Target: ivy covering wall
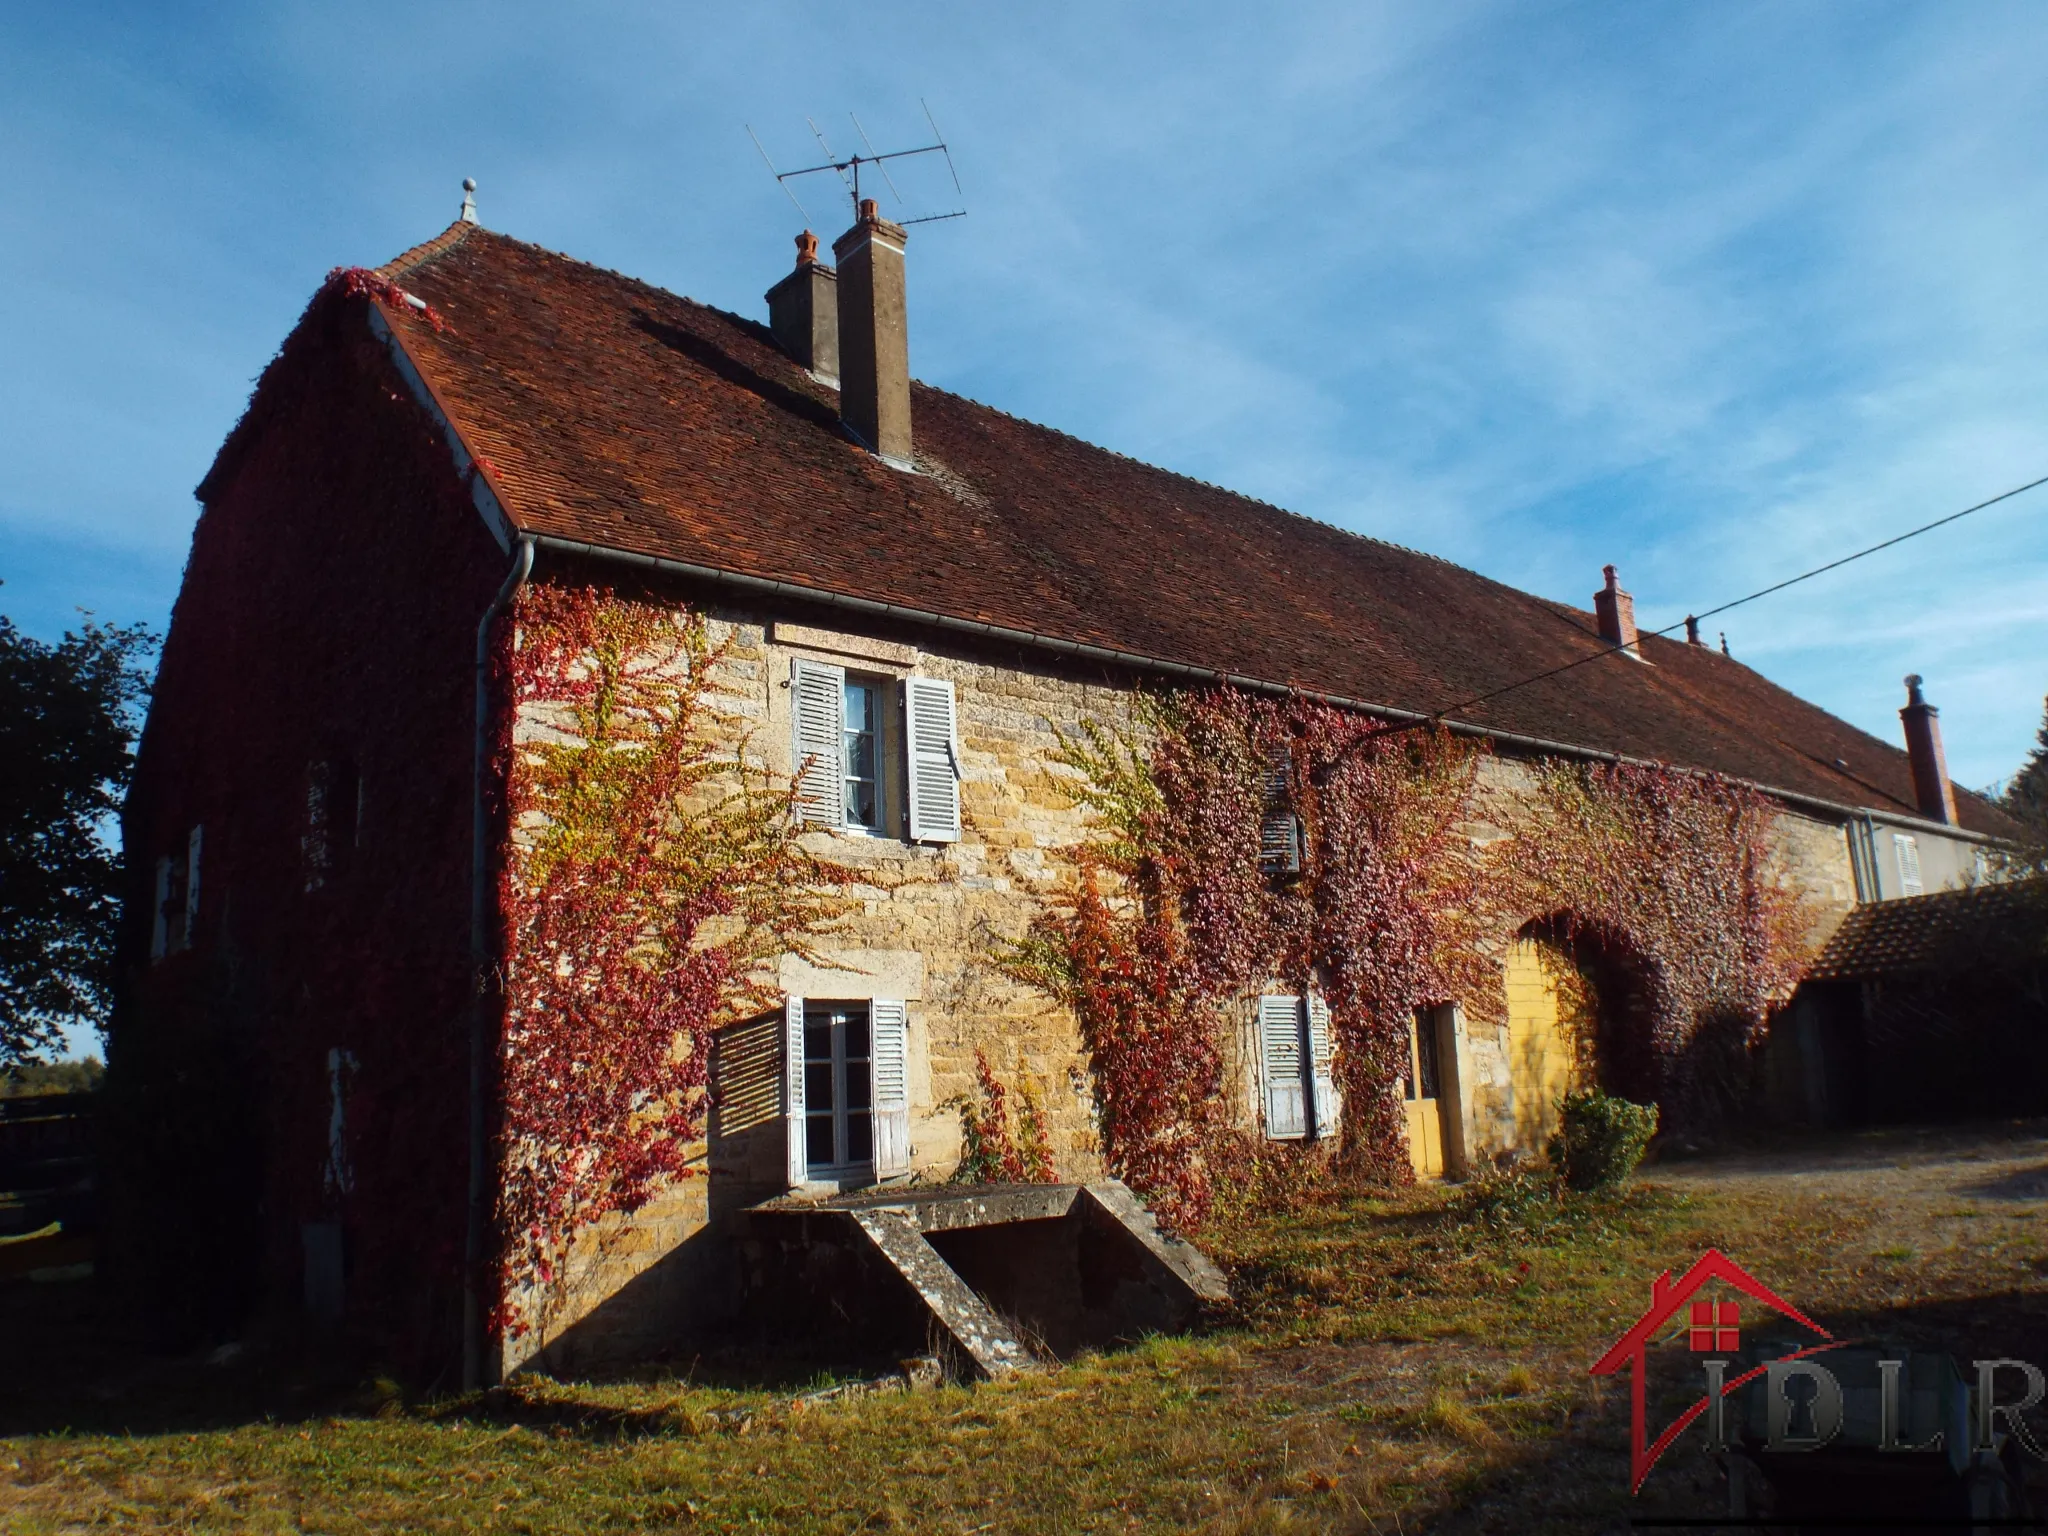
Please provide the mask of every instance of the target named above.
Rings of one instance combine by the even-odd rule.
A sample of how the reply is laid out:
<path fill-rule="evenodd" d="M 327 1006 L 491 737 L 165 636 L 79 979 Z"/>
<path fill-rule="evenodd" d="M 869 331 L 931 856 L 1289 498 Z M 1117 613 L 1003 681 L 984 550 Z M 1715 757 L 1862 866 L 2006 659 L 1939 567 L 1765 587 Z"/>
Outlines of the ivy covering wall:
<path fill-rule="evenodd" d="M 1609 1001 L 1633 1087 L 1683 1123 L 1739 1095 L 1747 1051 L 1798 974 L 1805 915 L 1771 863 L 1769 804 L 1738 784 L 1673 770 L 1544 762 L 1523 794 L 1488 783 L 1484 746 L 1437 731 L 1392 731 L 1379 721 L 1304 702 L 1265 700 L 1222 690 L 1145 700 L 1134 730 L 1092 726 L 1064 741 L 1063 756 L 1098 821 L 1098 836 L 1075 850 L 1071 888 L 999 962 L 1072 1008 L 1093 1063 L 1106 1161 L 1173 1224 L 1197 1227 L 1223 1194 L 1262 1180 L 1345 1177 L 1396 1182 L 1411 1177 L 1401 1100 L 1411 1018 L 1420 1006 L 1457 1001 L 1481 1021 L 1502 1018 L 1500 959 L 1509 940 L 1530 925 L 1597 948 L 1620 981 Z M 1345 1121 L 1336 1147 L 1285 1148 L 1247 1138 L 1226 1098 L 1226 1059 L 1242 1000 L 1274 981 L 1328 998 L 1337 1035 Z M 1276 812 L 1299 818 L 1298 869 L 1261 865 L 1262 837 Z"/>
<path fill-rule="evenodd" d="M 843 873 L 800 847 L 792 785 L 751 761 L 745 722 L 720 704 L 716 686 L 724 656 L 700 615 L 581 585 L 534 585 L 521 593 L 503 663 L 514 718 L 529 723 L 521 738 L 505 743 L 512 846 L 501 876 L 504 1027 L 500 1054 L 502 1285 L 498 1324 L 522 1332 L 545 1307 L 575 1234 L 607 1216 L 636 1210 L 671 1179 L 694 1176 L 706 1129 L 713 1033 L 721 1025 L 780 1004 L 769 962 L 783 953 L 811 955 L 810 942 L 834 915 Z"/>

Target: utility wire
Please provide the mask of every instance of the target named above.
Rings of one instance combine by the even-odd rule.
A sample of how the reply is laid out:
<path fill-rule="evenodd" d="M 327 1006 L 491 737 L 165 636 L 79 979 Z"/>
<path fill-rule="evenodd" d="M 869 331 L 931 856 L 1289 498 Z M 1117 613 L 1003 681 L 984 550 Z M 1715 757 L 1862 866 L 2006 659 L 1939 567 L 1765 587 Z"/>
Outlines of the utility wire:
<path fill-rule="evenodd" d="M 1752 593 L 1689 617 L 1692 622 L 1718 615 L 1783 590 L 1959 520 L 2047 484 L 2048 476 L 2042 476 L 1978 503 Z M 1625 646 L 1615 645 L 1433 712 L 1430 718 L 1437 721 L 1541 681 L 1625 650 Z M 1648 633 L 1662 636 L 1684 627 L 1688 621 L 1684 619 Z"/>

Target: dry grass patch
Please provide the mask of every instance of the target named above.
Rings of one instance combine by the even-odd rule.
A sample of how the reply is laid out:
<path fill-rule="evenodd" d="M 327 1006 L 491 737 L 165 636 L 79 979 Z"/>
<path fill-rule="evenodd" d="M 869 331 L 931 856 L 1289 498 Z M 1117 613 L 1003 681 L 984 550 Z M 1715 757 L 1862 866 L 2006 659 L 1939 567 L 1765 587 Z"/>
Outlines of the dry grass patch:
<path fill-rule="evenodd" d="M 56 1420 L 0 1444 L 0 1525 L 11 1531 L 574 1531 L 1305 1532 L 1439 1529 L 1576 1530 L 1626 1519 L 1625 1393 L 1585 1376 L 1586 1364 L 1642 1310 L 1652 1276 L 1716 1245 L 1766 1277 L 1783 1274 L 1804 1306 L 1866 1326 L 1958 1327 L 2010 1292 L 2012 1308 L 2042 1310 L 2037 1247 L 2023 1224 L 1985 1219 L 1944 1225 L 1950 1247 L 1911 1267 L 1878 1256 L 1903 1242 L 1880 1183 L 1861 1198 L 1642 1183 L 1609 1196 L 1560 1195 L 1526 1179 L 1333 1198 L 1247 1220 L 1210 1238 L 1237 1280 L 1236 1313 L 1208 1338 L 1155 1340 L 1018 1382 L 793 1407 L 786 1397 L 659 1379 L 604 1384 L 525 1381 L 496 1393 L 372 1410 L 315 1418 L 212 1412 L 213 1428 L 120 1433 L 117 1422 L 66 1434 Z"/>

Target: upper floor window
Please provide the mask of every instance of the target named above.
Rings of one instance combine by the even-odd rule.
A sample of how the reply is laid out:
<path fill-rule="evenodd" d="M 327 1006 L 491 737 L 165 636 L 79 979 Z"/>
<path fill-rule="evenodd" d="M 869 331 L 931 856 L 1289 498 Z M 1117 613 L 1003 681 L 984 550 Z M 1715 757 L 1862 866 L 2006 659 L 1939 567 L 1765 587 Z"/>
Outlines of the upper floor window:
<path fill-rule="evenodd" d="M 359 841 L 362 789 L 360 777 L 352 760 L 344 757 L 317 761 L 309 767 L 306 794 L 306 818 L 301 840 L 306 892 L 316 891 L 345 870 Z"/>
<path fill-rule="evenodd" d="M 1924 889 L 1917 840 L 1910 834 L 1894 833 L 1894 844 L 1902 896 L 1913 896 L 1922 894 Z"/>
<path fill-rule="evenodd" d="M 1301 873 L 1304 861 L 1305 828 L 1292 803 L 1292 758 L 1290 748 L 1282 746 L 1270 754 L 1262 784 L 1262 812 L 1260 828 L 1260 868 L 1267 875 L 1289 876 Z"/>
<path fill-rule="evenodd" d="M 899 680 L 850 673 L 832 664 L 797 657 L 793 662 L 791 683 L 794 759 L 797 771 L 797 812 L 804 821 L 833 828 L 887 836 L 901 832 L 914 842 L 953 842 L 962 835 L 955 695 L 951 682 L 917 675 Z"/>
<path fill-rule="evenodd" d="M 872 832 L 884 832 L 880 745 L 883 728 L 881 701 L 884 686 L 880 679 L 847 677 L 844 687 L 844 728 L 845 824 Z"/>

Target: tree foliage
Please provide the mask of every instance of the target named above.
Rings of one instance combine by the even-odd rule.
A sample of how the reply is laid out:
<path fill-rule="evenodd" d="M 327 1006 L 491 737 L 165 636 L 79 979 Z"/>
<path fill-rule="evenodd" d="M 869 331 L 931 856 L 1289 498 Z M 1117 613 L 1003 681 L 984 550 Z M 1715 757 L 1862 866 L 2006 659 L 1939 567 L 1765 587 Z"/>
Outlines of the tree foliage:
<path fill-rule="evenodd" d="M 138 706 L 148 693 L 144 664 L 157 642 L 148 629 L 86 623 L 54 645 L 36 641 L 0 615 L 0 1063 L 24 1061 L 61 1045 L 63 1028 L 83 1022 L 103 1026 L 112 1002 L 121 884 L 120 859 L 105 835 L 119 811 L 132 768 Z"/>
<path fill-rule="evenodd" d="M 2038 872 L 2048 872 L 2048 704 L 2044 704 L 2044 720 L 2037 734 L 2036 745 L 2028 760 L 2011 782 L 2003 798 L 2003 807 L 2026 828 L 2028 836 L 2027 858 Z"/>

